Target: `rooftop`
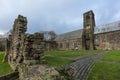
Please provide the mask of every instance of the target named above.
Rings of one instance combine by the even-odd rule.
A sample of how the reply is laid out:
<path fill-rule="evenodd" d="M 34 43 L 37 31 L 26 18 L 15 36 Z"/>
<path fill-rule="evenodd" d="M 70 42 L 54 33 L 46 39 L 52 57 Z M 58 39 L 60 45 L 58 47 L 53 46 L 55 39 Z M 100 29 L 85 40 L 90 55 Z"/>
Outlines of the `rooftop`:
<path fill-rule="evenodd" d="M 111 23 L 98 26 L 96 26 L 94 30 L 94 34 L 96 34 L 108 32 L 120 30 L 120 21 L 115 22 Z"/>
<path fill-rule="evenodd" d="M 77 30 L 70 32 L 65 33 L 57 36 L 55 40 L 56 41 L 67 40 L 74 39 L 81 38 L 83 30 L 84 29 L 81 29 Z"/>
<path fill-rule="evenodd" d="M 115 22 L 111 23 L 98 26 L 97 25 L 94 29 L 94 34 L 98 34 L 103 33 L 114 31 L 120 30 L 120 21 Z M 57 36 L 55 40 L 56 41 L 68 40 L 73 39 L 81 38 L 82 36 L 83 29 L 78 29 L 80 30 L 77 30 L 65 33 Z"/>

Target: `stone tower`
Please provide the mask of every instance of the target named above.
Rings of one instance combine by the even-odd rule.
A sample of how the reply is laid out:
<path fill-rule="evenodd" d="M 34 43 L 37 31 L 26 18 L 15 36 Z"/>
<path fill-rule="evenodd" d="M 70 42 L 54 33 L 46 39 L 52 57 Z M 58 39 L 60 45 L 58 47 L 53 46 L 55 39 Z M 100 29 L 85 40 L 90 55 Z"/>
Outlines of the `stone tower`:
<path fill-rule="evenodd" d="M 94 31 L 95 23 L 94 14 L 92 10 L 89 11 L 83 14 L 83 26 L 84 26 L 83 30 L 82 41 L 82 45 L 83 49 L 87 50 L 91 50 L 89 49 L 94 50 L 95 49 L 94 42 Z"/>

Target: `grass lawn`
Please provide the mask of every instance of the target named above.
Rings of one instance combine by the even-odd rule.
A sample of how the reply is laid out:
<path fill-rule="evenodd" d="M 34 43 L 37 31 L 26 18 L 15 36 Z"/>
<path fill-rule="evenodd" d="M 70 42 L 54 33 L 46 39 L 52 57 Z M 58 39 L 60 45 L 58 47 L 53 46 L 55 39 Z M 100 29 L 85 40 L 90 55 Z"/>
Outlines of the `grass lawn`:
<path fill-rule="evenodd" d="M 117 65 L 113 64 L 108 64 L 99 62 L 97 63 L 96 63 L 89 75 L 89 76 L 87 80 L 120 80 L 120 65 L 115 64 Z"/>
<path fill-rule="evenodd" d="M 8 73 L 12 72 L 12 70 L 7 62 L 6 63 L 2 63 L 3 58 L 4 54 L 4 52 L 0 52 L 0 76 Z"/>
<path fill-rule="evenodd" d="M 110 63 L 98 62 L 98 64 L 97 62 L 91 71 L 88 77 L 88 80 L 120 80 L 120 64 L 114 64 Z M 119 63 L 120 61 L 120 50 L 112 50 L 114 51 L 110 51 L 107 55 L 102 58 L 103 61 L 112 62 Z"/>
<path fill-rule="evenodd" d="M 88 54 L 95 53 L 99 53 L 104 51 L 100 50 L 64 50 L 62 51 L 46 51 L 45 54 L 45 61 L 43 61 L 43 63 L 48 65 L 60 68 L 66 64 L 71 62 L 74 61 L 75 58 Z"/>
<path fill-rule="evenodd" d="M 110 51 L 107 55 L 103 57 L 103 60 L 108 61 L 120 62 L 120 50 L 112 50 L 114 51 Z"/>

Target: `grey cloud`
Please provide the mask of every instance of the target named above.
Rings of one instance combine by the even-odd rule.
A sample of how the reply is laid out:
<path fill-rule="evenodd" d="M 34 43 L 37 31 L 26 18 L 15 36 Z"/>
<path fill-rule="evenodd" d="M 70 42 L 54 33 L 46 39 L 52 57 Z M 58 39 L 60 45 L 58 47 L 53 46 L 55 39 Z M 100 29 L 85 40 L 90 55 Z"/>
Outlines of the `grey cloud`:
<path fill-rule="evenodd" d="M 118 0 L 111 1 L 109 0 L 87 0 L 89 1 L 81 0 L 28 0 L 11 0 L 1 0 L 0 3 L 0 11 L 1 12 L 0 17 L 0 32 L 4 33 L 8 31 L 11 29 L 15 18 L 16 18 L 18 14 L 20 14 L 27 17 L 28 21 L 28 32 L 33 33 L 37 31 L 48 30 L 53 30 L 58 34 L 74 30 L 82 28 L 83 24 L 83 13 L 89 10 L 93 10 L 95 14 L 96 20 L 96 24 L 99 25 L 107 23 L 117 21 L 115 20 L 119 20 L 119 5 L 120 1 Z"/>

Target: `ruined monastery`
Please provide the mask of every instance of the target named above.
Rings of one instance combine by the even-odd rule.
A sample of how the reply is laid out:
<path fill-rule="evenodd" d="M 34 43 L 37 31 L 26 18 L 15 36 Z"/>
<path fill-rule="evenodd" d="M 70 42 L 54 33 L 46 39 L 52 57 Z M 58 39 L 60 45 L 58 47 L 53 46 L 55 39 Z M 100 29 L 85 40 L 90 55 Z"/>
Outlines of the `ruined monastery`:
<path fill-rule="evenodd" d="M 45 41 L 44 36 L 42 33 L 36 33 L 32 34 L 26 33 L 27 29 L 27 24 L 28 22 L 26 17 L 19 15 L 18 18 L 15 19 L 12 31 L 11 32 L 11 33 L 6 40 L 5 47 L 5 53 L 4 57 L 3 62 L 8 62 L 13 70 L 16 72 L 12 73 L 13 77 L 19 78 L 21 80 L 69 80 L 67 79 L 63 79 L 66 77 L 61 76 L 58 70 L 57 70 L 53 67 L 51 67 L 47 65 L 43 65 L 42 63 L 44 60 L 44 51 L 47 50 L 74 50 L 81 49 L 90 50 L 99 49 L 112 50 L 117 49 L 115 50 L 120 50 L 120 21 L 96 27 L 95 23 L 94 14 L 92 11 L 89 11 L 83 14 L 84 19 L 83 22 L 83 29 L 78 30 L 70 32 L 64 34 L 58 35 L 54 41 Z M 71 66 L 65 69 L 67 70 L 74 73 L 75 71 L 75 74 L 78 73 L 76 78 L 81 80 L 85 79 L 82 73 L 82 77 L 78 75 L 82 72 L 78 72 L 80 73 L 76 72 L 79 71 L 85 72 L 90 69 L 87 69 L 94 64 L 96 60 L 90 61 L 92 60 L 91 56 L 89 61 L 85 58 L 85 62 L 84 61 L 84 60 L 79 64 Z M 8 77 L 4 76 L 1 77 L 0 80 L 13 80 L 11 76 L 10 78 L 9 74 Z M 81 68 L 81 63 L 85 63 L 87 64 L 83 64 Z M 82 71 L 82 68 L 86 71 Z M 99 57 L 94 57 L 97 58 Z M 76 68 L 73 67 L 75 66 Z M 87 66 L 89 67 L 85 67 L 86 66 Z"/>
<path fill-rule="evenodd" d="M 71 32 L 65 33 L 57 36 L 55 40 L 57 44 L 57 49 L 60 50 L 70 50 L 77 49 L 81 50 L 79 49 L 84 49 L 88 50 L 91 49 L 91 50 L 95 49 L 110 50 L 120 50 L 120 21 L 107 24 L 98 26 L 95 25 L 95 19 L 93 11 L 92 12 L 91 10 L 83 14 L 83 29 L 76 30 Z"/>

